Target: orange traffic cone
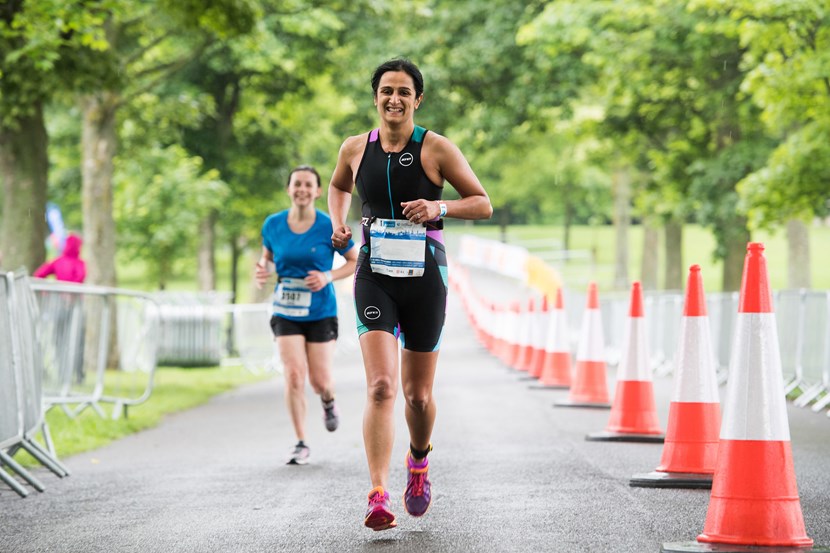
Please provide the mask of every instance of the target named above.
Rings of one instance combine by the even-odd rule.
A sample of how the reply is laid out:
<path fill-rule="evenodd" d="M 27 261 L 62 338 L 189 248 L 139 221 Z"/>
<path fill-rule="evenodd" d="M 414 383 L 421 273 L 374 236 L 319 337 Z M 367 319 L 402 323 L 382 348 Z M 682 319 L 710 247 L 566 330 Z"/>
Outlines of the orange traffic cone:
<path fill-rule="evenodd" d="M 528 298 L 527 310 L 520 312 L 520 316 L 519 329 L 517 341 L 517 352 L 516 357 L 511 366 L 517 371 L 527 372 L 528 368 L 528 364 L 531 354 L 532 337 L 536 311 L 535 306 L 534 297 Z"/>
<path fill-rule="evenodd" d="M 557 291 L 554 309 L 549 319 L 548 330 L 545 342 L 541 376 L 538 385 L 533 388 L 558 389 L 568 389 L 571 384 L 572 363 L 568 339 L 567 317 L 564 308 L 562 289 L 560 287 Z"/>
<path fill-rule="evenodd" d="M 813 542 L 806 534 L 794 471 L 777 330 L 762 243 L 750 243 L 747 248 L 727 386 L 717 459 L 709 505 L 703 532 L 696 538 L 701 551 L 713 551 L 711 544 L 727 544 L 739 546 L 810 547 Z M 665 551 L 691 551 L 682 544 L 664 544 Z"/>
<path fill-rule="evenodd" d="M 610 408 L 607 383 L 604 337 L 596 283 L 590 282 L 588 288 L 588 296 L 586 309 L 583 317 L 582 328 L 578 347 L 576 363 L 576 374 L 567 399 L 555 402 L 553 406 L 562 407 Z"/>
<path fill-rule="evenodd" d="M 542 373 L 545 354 L 545 343 L 550 321 L 550 312 L 547 295 L 542 296 L 540 309 L 536 313 L 532 332 L 531 351 L 530 357 L 528 363 L 528 375 L 534 379 L 539 379 Z"/>
<path fill-rule="evenodd" d="M 504 348 L 501 359 L 504 364 L 511 368 L 513 368 L 520 354 L 521 348 L 522 313 L 519 302 L 514 301 L 508 309 L 503 324 L 505 340 Z"/>
<path fill-rule="evenodd" d="M 663 442 L 664 438 L 659 426 L 656 409 L 650 363 L 650 353 L 647 343 L 647 329 L 644 318 L 642 290 L 639 282 L 633 282 L 631 291 L 630 310 L 623 345 L 623 350 L 618 370 L 614 401 L 607 426 L 605 431 L 590 434 L 585 438 L 591 441 L 616 441 Z"/>
<path fill-rule="evenodd" d="M 720 420 L 720 410 L 717 375 L 715 367 L 703 285 L 699 265 L 691 265 L 689 273 L 684 310 L 678 347 L 675 360 L 674 391 L 670 408 L 665 442 L 660 463 L 655 472 L 633 476 L 629 484 L 635 487 L 686 488 L 711 488 L 718 447 Z"/>

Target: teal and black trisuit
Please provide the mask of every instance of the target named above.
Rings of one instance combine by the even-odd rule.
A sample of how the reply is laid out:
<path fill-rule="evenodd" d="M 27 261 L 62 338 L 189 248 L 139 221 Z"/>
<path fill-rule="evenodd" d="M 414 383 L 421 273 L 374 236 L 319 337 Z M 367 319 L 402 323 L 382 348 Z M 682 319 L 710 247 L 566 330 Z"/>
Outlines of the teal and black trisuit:
<path fill-rule="evenodd" d="M 440 220 L 427 222 L 424 275 L 417 277 L 395 277 L 372 272 L 369 251 L 370 238 L 369 225 L 376 218 L 405 220 L 401 203 L 419 199 L 440 200 L 443 188 L 429 180 L 421 165 L 421 150 L 427 130 L 417 125 L 408 143 L 401 152 L 386 152 L 381 144 L 378 128 L 369 133 L 364 153 L 355 180 L 358 194 L 362 202 L 363 240 L 357 263 L 354 292 L 358 329 L 358 335 L 370 330 L 382 330 L 400 336 L 404 349 L 423 352 L 435 351 L 439 348 L 446 315 L 447 285 L 447 261 Z"/>

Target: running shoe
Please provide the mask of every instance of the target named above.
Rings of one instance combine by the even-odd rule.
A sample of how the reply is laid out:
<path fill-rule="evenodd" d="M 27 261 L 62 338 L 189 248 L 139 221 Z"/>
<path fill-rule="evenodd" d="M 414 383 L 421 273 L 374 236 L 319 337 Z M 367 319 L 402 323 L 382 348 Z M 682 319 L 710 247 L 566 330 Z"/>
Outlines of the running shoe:
<path fill-rule="evenodd" d="M 335 431 L 339 425 L 339 411 L 336 406 L 334 398 L 327 402 L 322 401 L 324 410 L 323 416 L 326 429 L 331 432 Z"/>
<path fill-rule="evenodd" d="M 390 503 L 389 494 L 380 485 L 370 491 L 368 495 L 368 506 L 364 522 L 365 526 L 375 531 L 379 531 L 396 527 L 395 515 L 391 512 L 389 504 Z"/>
<path fill-rule="evenodd" d="M 290 453 L 286 464 L 291 465 L 307 465 L 310 454 L 310 449 L 301 441 L 296 444 Z"/>
<path fill-rule="evenodd" d="M 404 495 L 404 507 L 408 514 L 415 517 L 423 516 L 429 509 L 431 502 L 431 485 L 428 475 L 429 462 L 427 458 L 417 462 L 412 458 L 409 452 L 407 452 L 406 459 L 406 467 L 408 471 L 408 477 L 407 484 Z"/>

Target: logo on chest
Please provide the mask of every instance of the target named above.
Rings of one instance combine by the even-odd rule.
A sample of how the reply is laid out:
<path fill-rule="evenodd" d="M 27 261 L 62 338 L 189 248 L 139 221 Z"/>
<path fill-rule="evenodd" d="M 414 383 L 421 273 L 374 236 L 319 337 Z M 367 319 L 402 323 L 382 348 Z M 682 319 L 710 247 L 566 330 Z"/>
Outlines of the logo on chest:
<path fill-rule="evenodd" d="M 414 158 L 412 154 L 408 152 L 407 152 L 405 153 L 404 153 L 400 156 L 399 161 L 400 165 L 406 167 L 410 166 L 413 162 Z"/>

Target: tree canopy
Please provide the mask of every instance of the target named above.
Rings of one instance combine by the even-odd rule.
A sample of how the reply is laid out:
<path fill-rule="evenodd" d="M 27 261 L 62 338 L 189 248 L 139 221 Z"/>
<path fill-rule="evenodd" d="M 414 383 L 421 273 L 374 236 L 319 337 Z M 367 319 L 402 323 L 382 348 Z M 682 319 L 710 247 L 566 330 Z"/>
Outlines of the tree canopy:
<path fill-rule="evenodd" d="M 182 261 L 192 265 L 196 252 L 231 247 L 235 265 L 245 248 L 257 248 L 262 218 L 288 205 L 282 187 L 292 166 L 312 163 L 327 181 L 343 139 L 376 125 L 369 82 L 374 66 L 393 57 L 407 57 L 418 63 L 426 78 L 425 97 L 417 122 L 452 139 L 465 153 L 490 194 L 496 211 L 493 223 L 607 224 L 614 219 L 615 182 L 622 173 L 630 184 L 630 217 L 654 223 L 677 241 L 676 227 L 690 221 L 710 227 L 718 241 L 712 255 L 724 259 L 724 287 L 737 287 L 732 267 L 754 228 L 781 228 L 792 218 L 825 217 L 830 210 L 830 30 L 826 0 L 614 0 L 572 1 L 398 0 L 394 2 L 291 0 L 12 1 L 0 6 L 0 174 L 3 214 L 0 241 L 4 267 L 37 264 L 45 255 L 45 202 L 60 204 L 70 225 L 100 235 L 112 224 L 113 244 L 92 244 L 104 254 L 94 262 L 105 267 L 116 253 L 145 260 L 161 287 Z M 91 214 L 93 198 L 108 191 L 113 201 L 101 204 L 113 223 Z M 667 263 L 680 270 L 675 244 L 666 243 Z"/>

